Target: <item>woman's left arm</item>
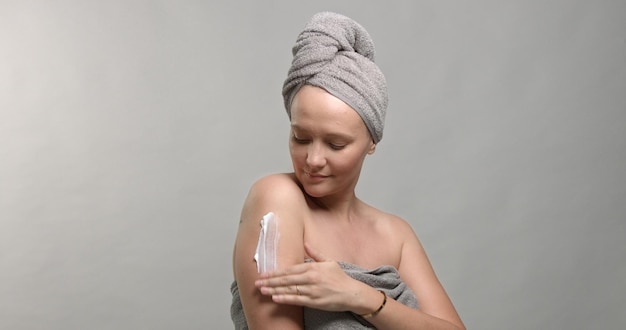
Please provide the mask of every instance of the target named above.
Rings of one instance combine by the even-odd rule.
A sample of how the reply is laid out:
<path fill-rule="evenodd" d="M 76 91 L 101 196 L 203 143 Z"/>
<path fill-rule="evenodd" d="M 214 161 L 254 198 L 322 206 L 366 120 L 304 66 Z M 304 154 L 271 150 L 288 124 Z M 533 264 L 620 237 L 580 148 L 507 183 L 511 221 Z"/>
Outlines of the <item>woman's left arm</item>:
<path fill-rule="evenodd" d="M 404 233 L 401 261 L 398 270 L 403 280 L 412 290 L 416 296 L 419 306 L 416 310 L 388 298 L 386 306 L 375 316 L 367 320 L 379 329 L 466 329 L 445 290 L 436 275 L 424 249 L 411 227 L 402 219 L 396 224 L 400 227 L 399 233 Z M 380 294 L 371 287 L 367 294 L 370 300 L 381 300 Z"/>

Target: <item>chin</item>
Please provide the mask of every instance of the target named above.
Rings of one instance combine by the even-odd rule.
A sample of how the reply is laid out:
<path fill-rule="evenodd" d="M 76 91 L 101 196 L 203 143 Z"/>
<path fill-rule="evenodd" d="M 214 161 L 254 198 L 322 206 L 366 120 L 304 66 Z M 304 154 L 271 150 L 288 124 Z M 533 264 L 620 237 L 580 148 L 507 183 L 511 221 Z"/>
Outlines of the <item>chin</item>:
<path fill-rule="evenodd" d="M 301 181 L 302 187 L 302 188 L 306 194 L 312 197 L 319 197 L 324 194 L 323 193 L 319 187 L 315 186 L 302 182 Z"/>
<path fill-rule="evenodd" d="M 320 192 L 316 190 L 310 191 L 312 190 L 305 189 L 306 194 L 310 197 L 315 198 L 321 198 L 325 196 L 326 196 L 326 194 L 322 192 Z"/>
<path fill-rule="evenodd" d="M 319 198 L 326 196 L 329 194 L 329 189 L 325 188 L 323 185 L 317 184 L 309 184 L 305 182 L 303 184 L 302 182 L 302 187 L 306 194 L 310 196 L 310 197 Z"/>

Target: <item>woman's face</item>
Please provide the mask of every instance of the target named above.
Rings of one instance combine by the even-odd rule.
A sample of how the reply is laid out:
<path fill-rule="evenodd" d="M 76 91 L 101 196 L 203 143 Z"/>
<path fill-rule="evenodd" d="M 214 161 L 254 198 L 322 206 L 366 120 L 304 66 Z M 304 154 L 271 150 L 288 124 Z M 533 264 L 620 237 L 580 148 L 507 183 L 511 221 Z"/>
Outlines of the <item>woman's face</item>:
<path fill-rule="evenodd" d="M 292 103 L 291 110 L 290 152 L 295 174 L 306 192 L 313 197 L 322 197 L 352 193 L 358 180 L 365 156 L 369 153 L 373 153 L 375 146 L 367 129 L 361 118 L 350 106 L 321 88 L 305 85 L 298 91 Z"/>

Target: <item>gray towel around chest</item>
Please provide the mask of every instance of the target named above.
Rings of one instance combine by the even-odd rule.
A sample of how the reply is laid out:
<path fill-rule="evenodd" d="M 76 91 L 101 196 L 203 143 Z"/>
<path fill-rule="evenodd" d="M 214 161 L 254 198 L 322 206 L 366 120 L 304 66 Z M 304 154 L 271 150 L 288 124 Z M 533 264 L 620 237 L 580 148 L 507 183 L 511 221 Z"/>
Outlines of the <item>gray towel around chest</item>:
<path fill-rule="evenodd" d="M 402 281 L 395 267 L 391 266 L 382 266 L 372 270 L 368 270 L 349 263 L 338 262 L 347 275 L 355 279 L 367 284 L 376 289 L 382 290 L 391 298 L 403 304 L 416 309 L 418 305 L 416 297 L 409 287 Z M 364 319 L 349 312 L 330 312 L 309 308 L 304 308 L 304 329 L 335 329 L 339 330 L 364 329 L 376 329 Z M 242 307 L 235 281 L 231 287 L 233 298 L 231 306 L 231 317 L 236 329 L 248 329 Z"/>
<path fill-rule="evenodd" d="M 376 289 L 382 290 L 391 298 L 403 304 L 413 308 L 417 308 L 417 300 L 414 294 L 411 290 L 401 279 L 395 267 L 391 266 L 382 266 L 372 270 L 368 270 L 352 264 L 340 262 L 339 263 L 343 270 L 350 276 L 355 279 L 365 283 Z M 329 312 L 308 308 L 304 308 L 304 319 L 305 329 L 337 329 L 342 330 L 355 329 L 376 329 L 364 319 L 349 312 Z"/>

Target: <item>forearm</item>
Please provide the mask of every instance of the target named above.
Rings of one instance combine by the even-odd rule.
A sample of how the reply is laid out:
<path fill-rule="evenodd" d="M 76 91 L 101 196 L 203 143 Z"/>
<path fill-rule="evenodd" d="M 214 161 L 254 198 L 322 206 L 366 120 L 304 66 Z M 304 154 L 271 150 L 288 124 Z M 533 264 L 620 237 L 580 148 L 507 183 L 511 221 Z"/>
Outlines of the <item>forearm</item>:
<path fill-rule="evenodd" d="M 448 320 L 428 314 L 418 309 L 414 309 L 394 300 L 388 296 L 385 305 L 376 315 L 365 319 L 372 324 L 378 329 L 384 330 L 385 329 L 445 329 L 464 330 L 465 328 L 460 321 Z M 355 314 L 364 314 L 369 313 L 378 309 L 383 299 L 378 291 L 370 287 L 364 291 L 359 302 L 359 306 L 355 306 Z"/>
<path fill-rule="evenodd" d="M 445 329 L 464 330 L 465 328 L 454 324 L 443 319 L 432 316 L 421 311 L 410 308 L 390 298 L 388 298 L 387 304 L 379 314 L 366 320 L 372 324 L 378 329 L 392 329 L 396 330 L 405 329 Z"/>

